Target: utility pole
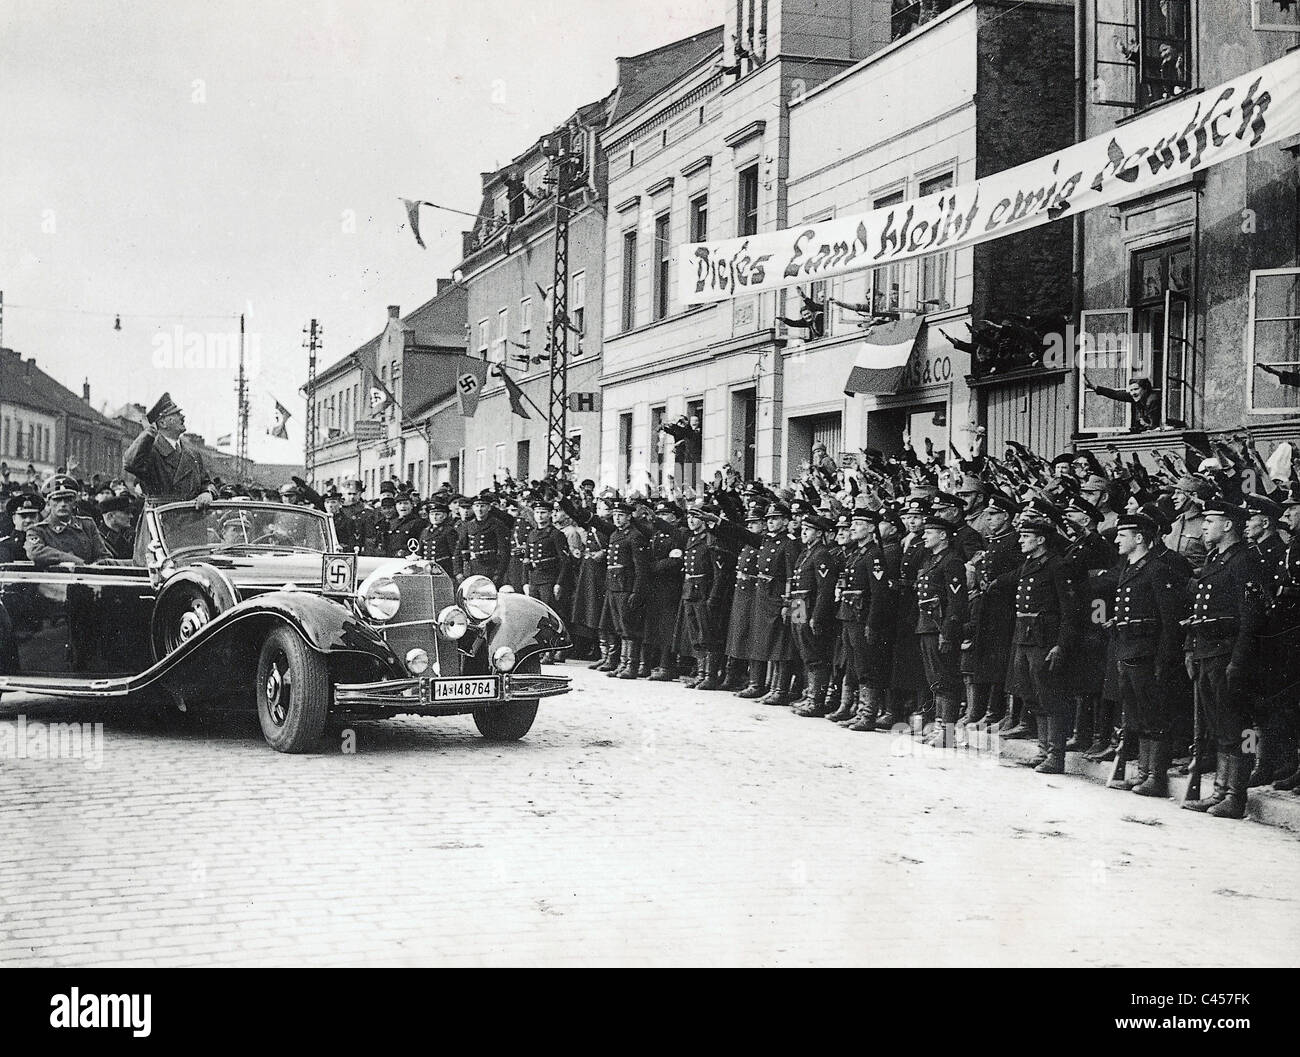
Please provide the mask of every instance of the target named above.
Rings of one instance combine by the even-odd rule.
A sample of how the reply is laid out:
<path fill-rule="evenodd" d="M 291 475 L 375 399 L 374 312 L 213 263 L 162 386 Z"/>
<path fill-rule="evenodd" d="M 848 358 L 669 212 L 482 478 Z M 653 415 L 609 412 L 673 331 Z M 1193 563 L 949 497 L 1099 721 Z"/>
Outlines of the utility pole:
<path fill-rule="evenodd" d="M 248 476 L 248 412 L 245 358 L 245 317 L 241 312 L 239 322 L 239 357 L 237 391 L 237 457 L 236 461 L 237 475 L 242 483 Z"/>
<path fill-rule="evenodd" d="M 567 416 L 568 408 L 567 369 L 570 327 L 568 312 L 569 248 L 569 196 L 576 187 L 580 187 L 583 175 L 583 135 L 580 128 L 570 124 L 543 141 L 542 149 L 551 162 L 555 190 L 554 268 L 550 338 L 550 387 L 548 417 L 547 463 L 549 468 L 563 472 L 568 461 Z"/>
<path fill-rule="evenodd" d="M 304 330 L 304 345 L 308 350 L 308 365 L 306 427 L 304 470 L 304 477 L 314 488 L 314 477 L 316 461 L 317 431 L 319 426 L 315 396 L 317 365 L 317 356 L 322 332 L 317 319 L 313 318 Z"/>

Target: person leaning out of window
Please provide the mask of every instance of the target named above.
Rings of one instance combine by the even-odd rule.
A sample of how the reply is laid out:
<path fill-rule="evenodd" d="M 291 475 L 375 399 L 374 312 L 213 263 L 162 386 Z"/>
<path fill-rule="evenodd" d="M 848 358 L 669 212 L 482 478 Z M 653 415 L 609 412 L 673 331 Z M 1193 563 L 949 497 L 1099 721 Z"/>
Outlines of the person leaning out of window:
<path fill-rule="evenodd" d="M 1130 404 L 1130 432 L 1141 432 L 1159 429 L 1162 424 L 1161 395 L 1153 387 L 1151 381 L 1144 377 L 1132 379 L 1123 390 L 1094 385 L 1085 374 L 1083 379 L 1085 388 L 1089 391 L 1111 400 Z"/>

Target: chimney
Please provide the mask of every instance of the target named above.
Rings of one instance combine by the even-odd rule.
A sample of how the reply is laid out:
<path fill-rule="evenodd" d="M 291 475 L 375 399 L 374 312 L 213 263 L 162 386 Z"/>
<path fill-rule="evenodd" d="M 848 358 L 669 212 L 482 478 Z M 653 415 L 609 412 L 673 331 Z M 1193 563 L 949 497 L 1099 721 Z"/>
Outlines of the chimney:
<path fill-rule="evenodd" d="M 399 318 L 400 312 L 400 306 L 396 305 L 389 305 L 387 308 L 389 318 L 395 320 Z"/>
<path fill-rule="evenodd" d="M 25 361 L 25 378 L 30 383 L 32 372 L 35 366 L 35 358 L 30 358 Z"/>
<path fill-rule="evenodd" d="M 447 289 L 453 285 L 453 280 L 450 278 L 439 278 L 437 281 L 437 295 L 442 295 Z"/>
<path fill-rule="evenodd" d="M 82 397 L 85 402 L 89 403 L 91 391 L 87 377 L 83 381 L 83 388 Z"/>

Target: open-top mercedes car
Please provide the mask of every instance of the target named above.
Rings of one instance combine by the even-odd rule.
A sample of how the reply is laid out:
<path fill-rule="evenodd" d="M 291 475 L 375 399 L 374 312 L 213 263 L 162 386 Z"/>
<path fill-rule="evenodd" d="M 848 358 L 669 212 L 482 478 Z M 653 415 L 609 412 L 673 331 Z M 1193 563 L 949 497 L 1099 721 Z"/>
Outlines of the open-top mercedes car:
<path fill-rule="evenodd" d="M 266 742 L 281 752 L 308 752 L 318 743 L 329 718 L 470 715 L 485 738 L 514 741 L 530 731 L 540 698 L 569 692 L 569 677 L 541 673 L 541 655 L 572 645 L 558 614 L 537 599 L 498 588 L 486 577 L 470 576 L 457 588 L 436 564 L 414 558 L 371 558 L 339 551 L 331 518 L 309 507 L 253 502 L 217 502 L 202 510 L 187 502 L 148 507 L 141 517 L 133 559 L 37 569 L 31 562 L 0 563 L 0 691 L 18 690 L 69 698 L 162 697 L 180 710 L 211 704 L 255 707 Z"/>

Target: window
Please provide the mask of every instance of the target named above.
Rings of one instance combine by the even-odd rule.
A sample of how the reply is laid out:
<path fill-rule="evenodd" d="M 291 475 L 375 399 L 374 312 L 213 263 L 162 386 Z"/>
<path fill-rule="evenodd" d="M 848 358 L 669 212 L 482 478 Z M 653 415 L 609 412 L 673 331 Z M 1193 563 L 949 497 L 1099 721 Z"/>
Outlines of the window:
<path fill-rule="evenodd" d="M 487 483 L 486 478 L 486 448 L 478 448 L 475 454 L 476 484 L 477 490 L 481 490 L 486 487 Z"/>
<path fill-rule="evenodd" d="M 704 398 L 697 398 L 688 401 L 685 415 L 686 421 L 674 424 L 673 447 L 676 476 L 678 485 L 699 488 L 702 453 L 702 426 L 704 407 Z"/>
<path fill-rule="evenodd" d="M 1247 344 L 1247 385 L 1252 413 L 1295 413 L 1300 406 L 1300 268 L 1251 271 L 1249 292 L 1250 320 Z"/>
<path fill-rule="evenodd" d="M 902 304 L 903 265 L 898 262 L 876 268 L 871 271 L 870 294 L 869 299 L 873 313 L 898 311 Z M 904 192 L 900 190 L 873 201 L 873 209 L 888 208 L 902 203 L 904 199 Z"/>
<path fill-rule="evenodd" d="M 570 468 L 580 463 L 582 454 L 582 435 L 581 431 L 575 431 L 568 436 L 568 459 Z"/>
<path fill-rule="evenodd" d="M 708 199 L 707 194 L 700 194 L 690 201 L 690 242 L 696 242 L 706 241 L 708 237 Z"/>
<path fill-rule="evenodd" d="M 516 457 L 515 476 L 517 481 L 524 482 L 530 480 L 530 440 L 525 439 L 516 442 Z"/>
<path fill-rule="evenodd" d="M 585 272 L 579 272 L 572 276 L 568 299 L 569 303 L 569 318 L 579 337 L 585 334 Z M 576 354 L 581 355 L 581 343 L 577 342 Z M 576 350 L 571 350 L 572 355 Z"/>
<path fill-rule="evenodd" d="M 526 349 L 530 348 L 531 342 L 532 318 L 532 297 L 524 297 L 520 303 L 520 327 L 521 343 Z"/>
<path fill-rule="evenodd" d="M 489 330 L 490 324 L 489 320 L 485 318 L 479 321 L 478 326 L 478 348 L 481 356 L 486 360 L 489 346 L 490 336 Z"/>
<path fill-rule="evenodd" d="M 497 314 L 495 344 L 497 352 L 497 359 L 503 362 L 508 358 L 506 348 L 509 335 L 508 316 L 508 308 L 501 308 Z"/>
<path fill-rule="evenodd" d="M 743 171 L 738 176 L 737 215 L 738 226 L 736 235 L 743 236 L 756 234 L 758 230 L 758 167 L 756 163 Z"/>
<path fill-rule="evenodd" d="M 1099 104 L 1141 108 L 1182 94 L 1191 87 L 1191 16 L 1189 0 L 1095 0 L 1093 98 Z"/>
<path fill-rule="evenodd" d="M 663 485 L 664 469 L 664 453 L 671 450 L 672 438 L 661 431 L 666 415 L 666 406 L 660 405 L 651 408 L 650 415 L 650 448 L 652 456 L 654 483 L 658 485 Z"/>
<path fill-rule="evenodd" d="M 945 251 L 922 257 L 919 262 L 918 312 L 943 310 L 951 307 L 950 279 L 952 251 Z M 919 196 L 923 197 L 950 189 L 953 185 L 953 177 L 950 172 L 921 182 L 919 186 Z"/>
<path fill-rule="evenodd" d="M 1130 264 L 1130 307 L 1087 311 L 1081 313 L 1081 344 L 1077 359 L 1080 374 L 1080 431 L 1094 433 L 1125 432 L 1139 427 L 1132 405 L 1122 395 L 1128 384 L 1146 378 L 1160 398 L 1159 423 L 1186 429 L 1192 422 L 1193 361 L 1189 336 L 1190 299 L 1193 281 L 1193 260 L 1190 245 L 1186 240 L 1133 252 Z M 1110 391 L 1109 395 L 1088 390 L 1084 383 Z"/>
<path fill-rule="evenodd" d="M 656 218 L 654 228 L 655 250 L 654 297 L 652 308 L 653 320 L 659 320 L 667 316 L 669 303 L 669 275 L 671 256 L 670 231 L 670 213 L 664 213 Z"/>
<path fill-rule="evenodd" d="M 629 411 L 620 414 L 618 420 L 618 470 L 619 480 L 622 486 L 627 486 L 630 481 L 632 458 L 632 428 L 633 414 Z"/>
<path fill-rule="evenodd" d="M 635 325 L 636 298 L 637 244 L 637 233 L 634 229 L 625 232 L 623 236 L 622 314 L 621 319 L 622 330 L 626 331 L 632 329 Z"/>
<path fill-rule="evenodd" d="M 506 455 L 506 446 L 504 442 L 495 444 L 494 449 L 495 462 L 494 473 L 499 476 L 503 476 L 507 472 Z"/>

